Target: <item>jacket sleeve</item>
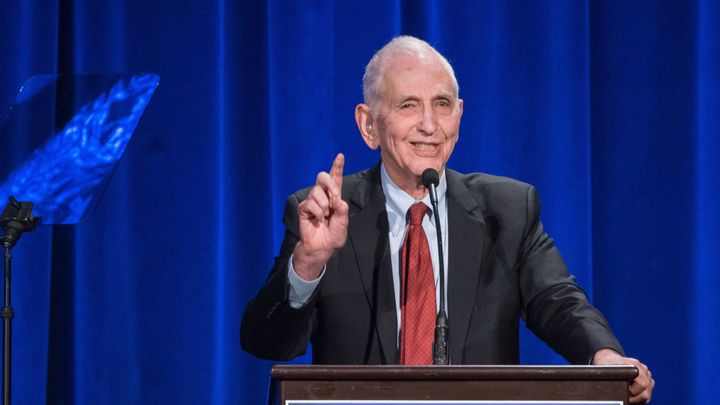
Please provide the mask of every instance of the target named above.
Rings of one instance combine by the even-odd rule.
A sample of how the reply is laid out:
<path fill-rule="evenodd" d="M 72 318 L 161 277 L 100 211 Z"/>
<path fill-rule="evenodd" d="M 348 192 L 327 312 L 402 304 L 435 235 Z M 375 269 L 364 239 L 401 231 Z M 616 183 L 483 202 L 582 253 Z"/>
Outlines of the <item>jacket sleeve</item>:
<path fill-rule="evenodd" d="M 605 348 L 610 348 L 622 354 L 622 348 L 613 334 L 607 321 L 598 309 L 592 306 L 583 290 L 577 285 L 573 276 L 569 273 L 563 260 L 552 239 L 544 232 L 540 217 L 540 204 L 534 188 L 530 186 L 527 193 L 526 221 L 518 264 L 518 274 L 523 304 L 523 314 L 529 328 L 540 338 L 572 364 L 589 364 L 595 351 Z"/>
<path fill-rule="evenodd" d="M 299 239 L 299 230 L 297 212 L 299 198 L 295 195 L 291 195 L 285 205 L 283 221 L 286 229 L 280 252 L 266 281 L 257 294 L 246 306 L 241 323 L 240 334 L 241 345 L 244 350 L 258 357 L 276 361 L 287 361 L 305 353 L 316 322 L 316 312 L 315 308 L 319 287 L 305 305 L 297 309 L 290 307 L 288 299 L 289 284 L 288 279 L 288 264 L 293 251 Z"/>

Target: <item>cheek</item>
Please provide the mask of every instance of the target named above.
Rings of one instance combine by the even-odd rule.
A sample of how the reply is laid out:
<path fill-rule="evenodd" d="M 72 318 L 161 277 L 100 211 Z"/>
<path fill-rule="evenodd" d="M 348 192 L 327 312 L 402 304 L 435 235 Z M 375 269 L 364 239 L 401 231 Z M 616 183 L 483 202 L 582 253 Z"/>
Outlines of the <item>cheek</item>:
<path fill-rule="evenodd" d="M 402 137 L 397 135 L 396 133 L 391 130 L 384 135 L 382 144 L 388 149 L 393 151 L 396 153 L 400 152 L 408 146 L 403 142 Z"/>
<path fill-rule="evenodd" d="M 452 116 L 444 117 L 440 125 L 443 129 L 444 133 L 447 134 L 448 138 L 456 138 L 458 137 L 460 121 L 458 115 L 450 115 Z"/>

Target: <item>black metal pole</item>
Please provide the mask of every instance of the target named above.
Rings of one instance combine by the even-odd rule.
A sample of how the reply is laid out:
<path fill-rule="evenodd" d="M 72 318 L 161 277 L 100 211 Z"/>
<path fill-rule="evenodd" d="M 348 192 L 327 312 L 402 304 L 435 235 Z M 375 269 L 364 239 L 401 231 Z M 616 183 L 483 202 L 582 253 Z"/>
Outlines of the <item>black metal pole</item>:
<path fill-rule="evenodd" d="M 14 312 L 11 306 L 11 269 L 12 255 L 10 247 L 5 247 L 4 285 L 4 306 L 0 315 L 3 320 L 3 334 L 2 341 L 3 361 L 2 378 L 3 396 L 2 405 L 10 405 L 11 399 L 11 351 L 12 329 L 12 320 L 14 316 Z"/>
<path fill-rule="evenodd" d="M 438 252 L 439 266 L 439 310 L 436 319 L 436 324 L 433 348 L 433 365 L 449 365 L 449 359 L 448 346 L 449 334 L 448 319 L 446 310 L 445 299 L 444 256 L 443 251 L 441 225 L 439 217 L 439 210 L 436 196 L 432 202 L 435 214 L 434 216 L 436 224 Z M 434 186 L 432 186 L 432 193 L 435 193 Z"/>
<path fill-rule="evenodd" d="M 33 231 L 39 220 L 32 215 L 32 202 L 20 202 L 10 195 L 9 202 L 0 215 L 0 226 L 4 231 L 0 243 L 5 249 L 4 274 L 4 307 L 0 313 L 3 323 L 2 350 L 3 354 L 2 383 L 3 390 L 2 395 L 2 405 L 10 405 L 11 397 L 11 360 L 12 320 L 14 316 L 14 312 L 11 306 L 11 278 L 12 248 L 20 238 L 23 232 Z"/>
<path fill-rule="evenodd" d="M 436 324 L 434 332 L 434 340 L 432 348 L 433 365 L 449 365 L 448 340 L 449 336 L 448 319 L 445 304 L 445 291 L 444 260 L 442 240 L 441 224 L 439 216 L 439 207 L 436 188 L 439 183 L 439 174 L 434 168 L 428 168 L 423 172 L 422 177 L 423 184 L 428 190 L 434 214 L 437 236 L 439 267 L 439 309 L 436 319 Z"/>

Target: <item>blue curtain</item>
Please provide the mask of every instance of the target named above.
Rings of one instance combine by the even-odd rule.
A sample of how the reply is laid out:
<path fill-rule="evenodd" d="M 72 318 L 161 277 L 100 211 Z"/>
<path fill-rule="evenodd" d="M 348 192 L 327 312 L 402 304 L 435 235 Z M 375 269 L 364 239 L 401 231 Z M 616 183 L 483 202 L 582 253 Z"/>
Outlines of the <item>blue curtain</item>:
<path fill-rule="evenodd" d="M 364 146 L 353 121 L 353 108 L 361 99 L 360 81 L 365 63 L 376 50 L 398 33 L 421 36 L 442 51 L 455 67 L 465 105 L 460 142 L 449 164 L 460 171 L 482 171 L 515 177 L 536 185 L 543 200 L 543 220 L 581 284 L 609 319 L 627 352 L 649 364 L 658 383 L 653 403 L 670 405 L 711 401 L 720 382 L 720 271 L 720 203 L 717 190 L 720 186 L 720 5 L 711 0 L 681 2 L 567 1 L 271 1 L 28 0 L 4 2 L 0 22 L 0 111 L 10 105 L 23 80 L 36 73 L 101 73 L 142 71 L 159 73 L 162 81 L 101 203 L 89 222 L 75 227 L 43 227 L 23 237 L 14 253 L 14 401 L 23 404 L 260 404 L 264 399 L 270 364 L 241 352 L 237 338 L 243 306 L 264 281 L 280 242 L 282 205 L 289 192 L 312 183 L 318 170 L 327 170 L 336 152 L 346 153 L 348 173 L 373 165 L 379 157 Z M 522 335 L 523 363 L 560 363 L 564 362 L 528 333 Z"/>

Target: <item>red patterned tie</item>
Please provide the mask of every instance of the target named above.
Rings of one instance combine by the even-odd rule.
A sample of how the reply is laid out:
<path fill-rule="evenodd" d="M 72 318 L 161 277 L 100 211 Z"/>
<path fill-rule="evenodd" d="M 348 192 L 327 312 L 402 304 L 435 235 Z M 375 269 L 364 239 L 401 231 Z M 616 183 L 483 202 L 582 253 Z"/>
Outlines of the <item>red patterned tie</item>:
<path fill-rule="evenodd" d="M 410 365 L 432 365 L 432 347 L 436 314 L 436 297 L 432 262 L 427 238 L 422 226 L 422 221 L 429 208 L 423 203 L 416 203 L 408 211 L 408 219 L 409 223 L 401 253 L 401 314 L 402 320 L 400 350 L 400 363 Z"/>

